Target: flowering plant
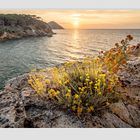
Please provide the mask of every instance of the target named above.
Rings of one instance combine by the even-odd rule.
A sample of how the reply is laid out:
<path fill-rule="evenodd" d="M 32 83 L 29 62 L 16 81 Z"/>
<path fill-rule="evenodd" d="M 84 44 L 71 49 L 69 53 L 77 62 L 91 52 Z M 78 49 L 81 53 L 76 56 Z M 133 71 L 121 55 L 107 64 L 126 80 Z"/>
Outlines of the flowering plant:
<path fill-rule="evenodd" d="M 51 76 L 50 75 L 51 78 L 46 79 L 42 74 L 42 72 L 31 73 L 28 81 L 29 83 L 35 91 L 39 94 L 47 94 L 49 98 L 53 100 L 55 103 L 60 105 L 65 108 L 69 109 L 69 110 L 78 114 L 79 115 L 82 113 L 90 113 L 98 111 L 106 107 L 110 104 L 118 100 L 119 98 L 119 93 L 117 89 L 120 84 L 117 74 L 118 71 L 122 65 L 127 63 L 129 46 L 129 42 L 133 39 L 132 36 L 128 35 L 125 40 L 122 40 L 120 44 L 116 43 L 115 45 L 116 47 L 111 49 L 108 51 L 104 53 L 102 52 L 98 57 L 94 58 L 86 58 L 80 62 L 76 61 L 72 62 L 68 62 L 59 67 L 52 68 L 49 72 Z"/>

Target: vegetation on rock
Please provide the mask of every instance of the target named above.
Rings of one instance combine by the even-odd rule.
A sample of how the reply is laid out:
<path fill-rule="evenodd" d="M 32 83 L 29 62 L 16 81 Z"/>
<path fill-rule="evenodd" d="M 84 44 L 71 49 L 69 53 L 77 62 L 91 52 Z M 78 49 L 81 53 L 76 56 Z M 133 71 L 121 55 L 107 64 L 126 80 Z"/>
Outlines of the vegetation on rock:
<path fill-rule="evenodd" d="M 115 47 L 106 52 L 102 52 L 95 58 L 86 58 L 80 62 L 78 61 L 68 62 L 59 67 L 55 67 L 51 69 L 46 70 L 32 71 L 29 76 L 28 82 L 35 91 L 40 95 L 47 95 L 49 99 L 50 99 L 62 107 L 74 112 L 79 115 L 85 113 L 91 113 L 96 112 L 102 109 L 108 107 L 112 103 L 118 101 L 120 94 L 118 88 L 121 84 L 117 75 L 117 73 L 123 66 L 123 65 L 127 63 L 128 58 L 131 53 L 132 48 L 129 43 L 133 38 L 130 34 L 125 39 L 120 42 L 120 44 L 116 43 Z M 50 77 L 46 77 L 45 72 L 50 73 Z"/>
<path fill-rule="evenodd" d="M 0 14 L 0 40 L 4 40 L 9 39 L 18 38 L 26 36 L 40 36 L 44 35 L 51 36 L 53 33 L 49 25 L 43 21 L 38 17 L 35 15 L 16 14 Z"/>

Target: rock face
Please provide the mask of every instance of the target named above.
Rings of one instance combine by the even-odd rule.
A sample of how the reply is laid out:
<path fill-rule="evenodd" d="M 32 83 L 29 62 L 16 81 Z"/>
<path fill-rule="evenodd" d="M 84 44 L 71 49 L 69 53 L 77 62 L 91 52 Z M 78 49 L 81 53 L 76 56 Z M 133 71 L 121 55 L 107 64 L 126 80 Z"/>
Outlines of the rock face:
<path fill-rule="evenodd" d="M 39 127 L 52 128 L 61 128 L 59 127 L 66 128 L 72 128 L 76 127 L 80 128 L 82 127 L 86 128 L 91 127 L 89 128 L 97 127 L 102 128 L 100 127 L 111 128 L 121 128 L 140 127 L 140 76 L 139 78 L 140 72 L 140 63 L 139 59 L 138 57 L 130 61 L 129 61 L 124 71 L 120 73 L 120 78 L 124 85 L 120 90 L 122 94 L 122 97 L 119 102 L 111 104 L 109 108 L 102 111 L 97 114 L 89 115 L 89 114 L 79 117 L 66 110 L 64 110 L 58 106 L 54 104 L 44 96 L 43 97 L 36 94 L 34 90 L 27 84 L 28 74 L 23 75 L 10 80 L 7 83 L 4 90 L 0 94 L 0 127 L 12 127 L 21 128 L 28 127 L 35 128 Z M 49 75 L 49 73 L 46 74 Z"/>
<path fill-rule="evenodd" d="M 53 21 L 49 21 L 51 22 L 48 22 L 48 25 L 53 29 L 64 29 L 62 26 L 57 23 Z"/>
<path fill-rule="evenodd" d="M 0 14 L 0 41 L 12 39 L 15 39 L 30 36 L 47 36 L 51 37 L 53 34 L 52 30 L 48 24 L 44 22 L 38 17 L 37 17 L 34 15 L 26 15 L 8 14 Z"/>

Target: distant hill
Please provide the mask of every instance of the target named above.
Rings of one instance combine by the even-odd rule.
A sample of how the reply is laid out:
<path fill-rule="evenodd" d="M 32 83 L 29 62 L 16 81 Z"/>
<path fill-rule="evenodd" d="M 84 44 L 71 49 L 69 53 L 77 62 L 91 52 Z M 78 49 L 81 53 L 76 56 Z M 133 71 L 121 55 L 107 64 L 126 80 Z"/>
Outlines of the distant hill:
<path fill-rule="evenodd" d="M 49 21 L 51 22 L 48 22 L 48 25 L 53 29 L 64 29 L 62 26 L 57 23 L 53 21 Z"/>
<path fill-rule="evenodd" d="M 15 14 L 0 14 L 0 41 L 19 38 L 30 36 L 47 36 L 51 37 L 53 34 L 53 32 L 51 28 L 46 22 L 42 21 L 40 17 L 38 17 L 35 15 L 16 14 Z"/>

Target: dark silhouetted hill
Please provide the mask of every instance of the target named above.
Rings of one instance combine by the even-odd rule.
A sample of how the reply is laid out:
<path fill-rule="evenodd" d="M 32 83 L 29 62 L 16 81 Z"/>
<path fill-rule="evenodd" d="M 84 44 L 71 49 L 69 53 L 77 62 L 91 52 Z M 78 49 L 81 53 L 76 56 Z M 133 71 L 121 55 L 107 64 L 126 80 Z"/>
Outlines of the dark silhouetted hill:
<path fill-rule="evenodd" d="M 54 21 L 50 21 L 49 23 L 48 21 L 49 26 L 53 29 L 65 29 L 63 27 Z"/>

